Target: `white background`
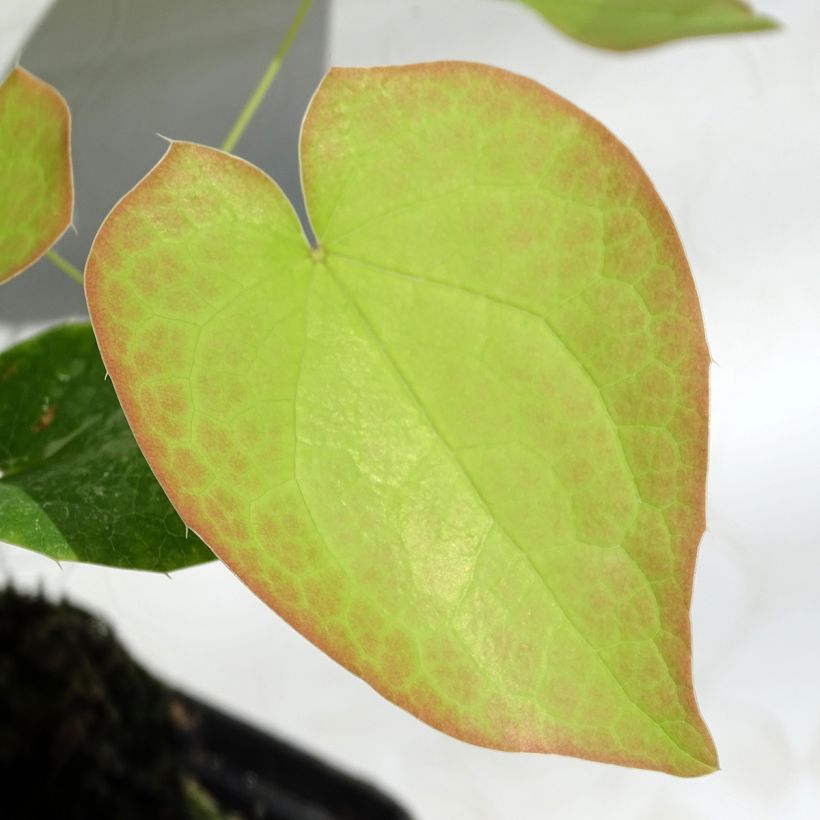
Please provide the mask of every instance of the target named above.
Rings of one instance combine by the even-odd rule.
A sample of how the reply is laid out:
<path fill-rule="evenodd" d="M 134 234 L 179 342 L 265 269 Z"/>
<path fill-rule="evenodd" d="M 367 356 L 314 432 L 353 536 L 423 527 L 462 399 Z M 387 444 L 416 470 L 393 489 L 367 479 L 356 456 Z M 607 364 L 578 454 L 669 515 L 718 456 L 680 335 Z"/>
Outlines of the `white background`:
<path fill-rule="evenodd" d="M 7 547 L 0 552 L 0 578 L 70 596 L 107 615 L 136 655 L 168 680 L 268 727 L 384 785 L 424 820 L 518 820 L 588 818 L 739 819 L 820 818 L 820 292 L 820 6 L 816 0 L 758 0 L 758 6 L 783 21 L 780 33 L 690 41 L 627 56 L 609 55 L 572 43 L 523 7 L 503 0 L 337 0 L 331 32 L 331 61 L 343 65 L 466 59 L 487 62 L 528 75 L 559 92 L 604 122 L 632 149 L 654 180 L 681 232 L 700 293 L 713 359 L 709 530 L 701 547 L 693 604 L 695 677 L 699 700 L 720 752 L 722 772 L 695 781 L 569 759 L 498 753 L 461 744 L 421 724 L 322 655 L 264 607 L 218 563 L 169 577 L 66 564 Z M 14 53 L 48 0 L 3 0 L 0 4 L 0 64 Z M 34 332 L 32 326 L 0 326 L 0 348 Z"/>

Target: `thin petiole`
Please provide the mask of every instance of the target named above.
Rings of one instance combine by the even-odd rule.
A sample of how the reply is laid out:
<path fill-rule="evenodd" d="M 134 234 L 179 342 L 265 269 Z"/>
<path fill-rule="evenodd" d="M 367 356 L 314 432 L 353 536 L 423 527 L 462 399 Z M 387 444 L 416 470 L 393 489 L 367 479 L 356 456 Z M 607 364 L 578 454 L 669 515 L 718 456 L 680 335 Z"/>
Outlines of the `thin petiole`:
<path fill-rule="evenodd" d="M 230 153 L 240 140 L 279 71 L 283 61 L 293 42 L 312 4 L 312 0 L 302 0 L 293 22 L 278 50 L 248 101 L 243 108 L 238 118 L 221 146 L 223 151 Z"/>
<path fill-rule="evenodd" d="M 77 282 L 82 285 L 84 281 L 83 273 L 75 266 L 67 260 L 55 250 L 51 249 L 44 254 L 54 265 Z"/>

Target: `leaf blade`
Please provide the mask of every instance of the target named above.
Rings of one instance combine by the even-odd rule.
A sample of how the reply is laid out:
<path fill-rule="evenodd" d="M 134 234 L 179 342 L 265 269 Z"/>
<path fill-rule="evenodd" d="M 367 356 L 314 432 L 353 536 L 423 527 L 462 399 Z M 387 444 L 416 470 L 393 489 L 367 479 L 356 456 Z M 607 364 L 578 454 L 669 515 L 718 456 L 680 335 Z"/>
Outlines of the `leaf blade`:
<path fill-rule="evenodd" d="M 62 325 L 0 354 L 0 535 L 0 539 L 43 553 L 57 560 L 75 560 L 125 568 L 170 571 L 210 560 L 214 558 L 194 534 L 189 535 L 154 479 L 136 445 L 103 368 L 89 324 Z"/>
<path fill-rule="evenodd" d="M 252 589 L 310 639 L 395 702 L 450 734 L 495 748 L 566 753 L 695 776 L 715 769 L 715 753 L 692 694 L 688 618 L 691 573 L 703 522 L 708 356 L 694 287 L 671 220 L 636 161 L 604 128 L 531 81 L 485 67 L 453 63 L 386 69 L 334 70 L 325 79 L 306 118 L 301 149 L 306 201 L 321 247 L 311 251 L 279 190 L 226 154 L 179 144 L 104 224 L 87 266 L 89 304 L 111 376 L 151 463 L 182 514 Z M 138 388 L 146 374 L 136 357 L 159 338 L 140 333 L 139 300 L 170 322 L 191 319 L 209 329 L 205 349 L 178 341 L 147 361 L 150 377 L 221 374 L 214 395 L 198 409 L 225 401 L 211 428 L 194 429 L 196 448 L 236 457 L 244 426 L 261 428 L 276 399 L 285 405 L 263 437 L 286 445 L 274 485 L 254 485 L 246 471 L 209 463 L 219 491 L 202 500 L 174 460 L 198 405 L 181 397 L 179 430 L 156 440 L 158 401 Z M 283 329 L 275 349 L 230 341 L 255 326 Z M 253 265 L 243 289 L 200 306 L 201 294 Z M 651 414 L 676 402 L 686 406 L 673 436 Z M 679 321 L 671 330 L 635 316 L 654 298 L 655 312 Z M 663 367 L 635 380 L 660 355 L 670 358 L 675 383 L 663 383 Z M 654 440 L 622 438 L 621 429 L 646 422 Z M 261 365 L 248 380 L 234 372 L 247 357 Z M 238 231 L 220 259 L 211 233 L 223 236 Z M 649 272 L 650 291 L 640 295 L 630 279 Z M 205 235 L 185 223 L 194 213 L 209 226 Z M 667 520 L 659 506 L 662 493 L 677 516 Z M 188 350 L 166 374 L 174 349 Z M 269 404 L 244 405 L 261 390 Z M 226 426 L 224 414 L 242 415 L 242 424 Z M 606 299 L 615 300 L 614 318 L 606 318 Z M 141 249 L 130 261 L 122 251 L 131 245 Z M 694 461 L 687 473 L 679 451 Z M 169 244 L 185 251 L 167 258 Z M 248 224 L 267 220 L 268 232 Z M 610 379 L 611 396 L 598 384 Z"/>
<path fill-rule="evenodd" d="M 73 204 L 73 190 L 70 141 L 70 115 L 66 103 L 55 89 L 17 66 L 0 86 L 0 153 L 4 158 L 0 180 L 0 283 L 8 280 L 35 262 L 58 240 L 71 223 Z"/>
<path fill-rule="evenodd" d="M 534 9 L 563 32 L 577 40 L 596 47 L 618 51 L 624 51 L 645 48 L 680 39 L 693 37 L 758 32 L 777 29 L 780 25 L 771 18 L 756 14 L 744 0 L 604 0 L 519 0 Z"/>

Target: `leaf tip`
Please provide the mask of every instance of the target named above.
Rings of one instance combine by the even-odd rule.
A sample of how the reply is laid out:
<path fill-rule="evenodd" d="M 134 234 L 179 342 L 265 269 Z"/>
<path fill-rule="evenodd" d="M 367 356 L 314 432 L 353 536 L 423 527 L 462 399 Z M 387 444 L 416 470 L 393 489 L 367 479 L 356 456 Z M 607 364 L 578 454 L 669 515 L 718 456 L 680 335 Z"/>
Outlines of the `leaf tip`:
<path fill-rule="evenodd" d="M 783 26 L 781 22 L 775 18 L 765 15 L 756 15 L 752 20 L 755 30 L 760 31 L 771 31 L 783 29 Z"/>

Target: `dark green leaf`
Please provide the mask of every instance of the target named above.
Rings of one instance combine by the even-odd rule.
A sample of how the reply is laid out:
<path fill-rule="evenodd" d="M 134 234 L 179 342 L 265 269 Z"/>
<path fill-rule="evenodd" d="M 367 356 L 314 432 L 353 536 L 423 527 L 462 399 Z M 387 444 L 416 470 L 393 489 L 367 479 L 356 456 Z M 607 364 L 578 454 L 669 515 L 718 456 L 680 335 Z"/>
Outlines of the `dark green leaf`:
<path fill-rule="evenodd" d="M 58 560 L 69 559 L 119 567 L 167 571 L 208 561 L 214 557 L 202 542 L 186 529 L 157 482 L 137 446 L 104 369 L 91 328 L 87 323 L 61 326 L 0 355 L 0 539 L 44 553 Z"/>

